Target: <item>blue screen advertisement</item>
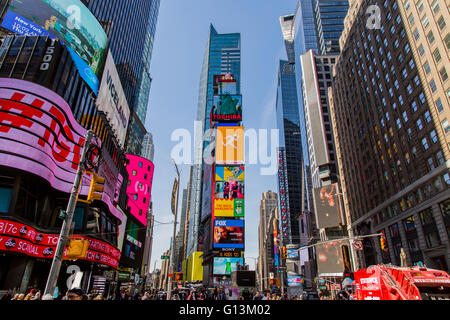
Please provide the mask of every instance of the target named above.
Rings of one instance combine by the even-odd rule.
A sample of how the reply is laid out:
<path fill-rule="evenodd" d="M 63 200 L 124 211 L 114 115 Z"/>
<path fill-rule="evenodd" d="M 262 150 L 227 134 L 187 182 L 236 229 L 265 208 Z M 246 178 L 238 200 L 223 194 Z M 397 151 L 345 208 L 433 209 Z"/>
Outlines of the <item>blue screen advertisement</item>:
<path fill-rule="evenodd" d="M 231 258 L 219 257 L 215 257 L 213 263 L 213 274 L 216 275 L 231 275 L 232 272 L 237 271 L 237 264 L 243 265 L 243 258 Z"/>
<path fill-rule="evenodd" d="M 47 36 L 53 39 L 57 38 L 67 47 L 82 78 L 90 87 L 96 95 L 98 95 L 99 85 L 99 79 L 102 75 L 108 51 L 108 38 L 102 27 L 90 10 L 86 7 L 78 0 L 12 0 L 1 26 L 20 35 Z"/>

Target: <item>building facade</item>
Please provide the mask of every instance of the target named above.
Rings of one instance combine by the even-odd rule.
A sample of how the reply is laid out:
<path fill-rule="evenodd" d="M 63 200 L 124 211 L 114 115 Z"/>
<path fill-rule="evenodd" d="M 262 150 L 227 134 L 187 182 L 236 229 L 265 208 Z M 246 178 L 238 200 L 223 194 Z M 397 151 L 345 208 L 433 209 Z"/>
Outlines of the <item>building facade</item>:
<path fill-rule="evenodd" d="M 276 192 L 269 191 L 262 194 L 262 197 L 260 203 L 260 215 L 258 232 L 259 236 L 259 245 L 258 268 L 259 290 L 264 290 L 271 289 L 270 273 L 276 273 L 275 268 L 275 256 L 276 252 L 274 251 L 276 244 L 274 241 L 274 223 L 276 223 L 276 209 L 278 206 L 278 197 Z M 276 227 L 275 229 L 275 237 L 276 235 Z"/>
<path fill-rule="evenodd" d="M 381 250 L 378 238 L 366 238 L 363 242 L 364 250 L 358 254 L 358 261 L 362 267 L 380 263 L 400 264 L 400 250 L 405 249 L 408 266 L 423 262 L 427 267 L 448 270 L 449 260 L 449 208 L 450 184 L 447 132 L 441 121 L 430 81 L 423 73 L 427 66 L 421 55 L 426 46 L 415 43 L 417 34 L 422 35 L 421 43 L 425 43 L 427 39 L 423 30 L 415 32 L 416 27 L 424 28 L 427 23 L 423 12 L 421 18 L 417 18 L 421 5 L 386 0 L 375 2 L 385 20 L 378 26 L 368 28 L 364 17 L 368 4 L 362 0 L 352 3 L 345 24 L 344 32 L 341 38 L 341 53 L 336 64 L 330 102 L 345 211 L 356 235 L 383 233 L 387 239 L 387 250 Z M 448 62 L 448 47 L 442 45 L 445 34 L 445 25 L 439 25 L 440 17 L 449 14 L 437 9 L 436 4 L 445 9 L 445 1 L 436 1 L 433 6 L 436 12 L 431 13 L 432 8 L 427 4 L 428 19 L 436 21 L 437 25 L 429 26 L 430 31 L 441 28 L 441 38 L 435 38 L 434 51 L 440 47 Z M 444 64 L 429 58 L 428 65 L 438 71 Z M 448 95 L 446 101 L 441 99 L 443 112 L 448 111 Z M 440 81 L 436 72 L 435 82 Z M 417 23 L 411 28 L 412 20 Z"/>

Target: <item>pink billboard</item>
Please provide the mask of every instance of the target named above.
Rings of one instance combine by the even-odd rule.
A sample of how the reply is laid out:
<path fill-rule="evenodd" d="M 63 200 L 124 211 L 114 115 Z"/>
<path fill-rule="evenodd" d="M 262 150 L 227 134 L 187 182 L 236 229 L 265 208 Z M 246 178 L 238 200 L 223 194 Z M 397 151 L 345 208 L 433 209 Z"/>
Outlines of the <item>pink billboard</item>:
<path fill-rule="evenodd" d="M 126 154 L 128 162 L 127 167 L 127 171 L 129 175 L 129 184 L 127 188 L 128 202 L 128 206 L 130 209 L 130 213 L 141 223 L 145 226 L 147 225 L 147 217 L 150 203 L 154 168 L 154 164 L 147 159 L 138 156 Z"/>
<path fill-rule="evenodd" d="M 72 187 L 80 160 L 82 148 L 84 144 L 87 131 L 75 119 L 69 106 L 64 99 L 51 90 L 27 81 L 5 78 L 0 78 L 0 165 L 15 168 L 32 173 L 47 180 L 54 189 L 67 193 L 71 192 Z M 114 200 L 115 193 L 104 192 L 102 201 L 107 204 L 112 214 L 122 221 L 122 214 L 116 207 Z M 85 173 L 80 191 L 81 195 L 87 196 L 89 188 L 91 177 Z M 121 181 L 122 177 L 117 176 L 117 180 Z"/>

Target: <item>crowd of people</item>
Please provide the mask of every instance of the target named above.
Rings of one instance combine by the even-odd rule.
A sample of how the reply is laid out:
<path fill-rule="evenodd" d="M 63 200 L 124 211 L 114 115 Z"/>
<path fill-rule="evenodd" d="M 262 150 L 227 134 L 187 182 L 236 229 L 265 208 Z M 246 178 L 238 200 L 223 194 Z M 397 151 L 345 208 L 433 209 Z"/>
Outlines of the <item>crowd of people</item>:
<path fill-rule="evenodd" d="M 42 296 L 41 290 L 33 289 L 29 290 L 27 294 L 21 293 L 14 293 L 8 292 L 0 299 L 4 301 L 9 300 L 168 300 L 167 292 L 154 289 L 143 291 L 127 289 L 123 289 L 115 295 L 106 297 L 96 292 L 86 293 L 80 288 L 73 288 L 64 293 L 59 293 L 57 297 L 47 296 Z M 246 288 L 239 291 L 238 296 L 229 289 L 223 288 L 210 288 L 203 287 L 199 288 L 186 288 L 182 290 L 177 289 L 173 290 L 170 300 L 184 300 L 188 301 L 193 300 L 307 300 L 308 296 L 306 294 L 290 297 L 285 293 L 265 291 L 263 292 L 256 290 L 251 291 Z M 352 299 L 341 291 L 334 298 L 322 295 L 317 299 L 324 300 L 347 300 Z"/>

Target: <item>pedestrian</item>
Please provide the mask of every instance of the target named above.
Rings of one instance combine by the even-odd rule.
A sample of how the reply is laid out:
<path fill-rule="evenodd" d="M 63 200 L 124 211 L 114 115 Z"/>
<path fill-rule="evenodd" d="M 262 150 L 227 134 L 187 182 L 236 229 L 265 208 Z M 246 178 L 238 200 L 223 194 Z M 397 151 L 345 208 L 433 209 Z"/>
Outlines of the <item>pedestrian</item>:
<path fill-rule="evenodd" d="M 22 292 L 21 294 L 19 294 L 16 300 L 24 300 L 25 296 Z"/>
<path fill-rule="evenodd" d="M 33 295 L 35 296 L 30 299 L 32 300 L 41 300 L 41 292 L 39 291 L 37 291 L 35 295 Z"/>
<path fill-rule="evenodd" d="M 3 301 L 12 300 L 13 298 L 13 297 L 10 291 L 8 291 L 2 298 L 1 300 Z"/>
<path fill-rule="evenodd" d="M 262 298 L 262 297 L 259 291 L 257 291 L 253 298 L 253 300 L 261 300 Z"/>
<path fill-rule="evenodd" d="M 87 296 L 85 295 L 83 290 L 80 288 L 71 288 L 67 293 L 67 300 L 87 300 Z"/>
<path fill-rule="evenodd" d="M 92 299 L 94 300 L 105 300 L 102 294 L 99 294 Z"/>

